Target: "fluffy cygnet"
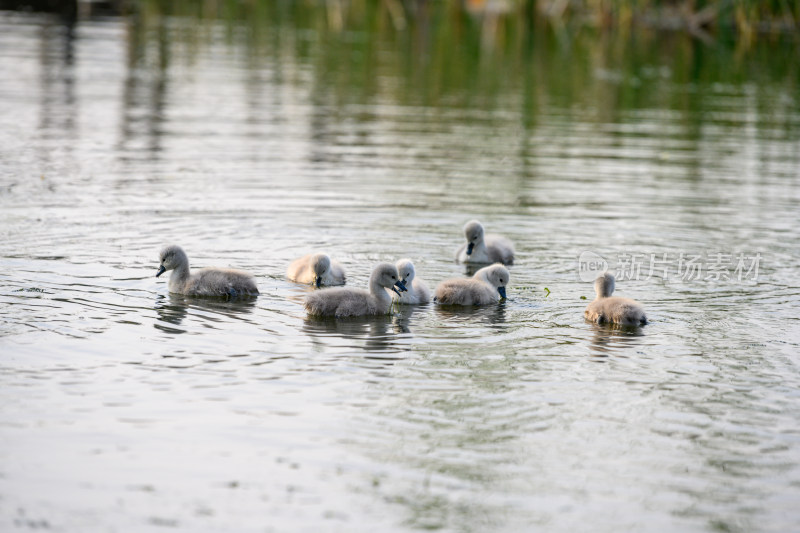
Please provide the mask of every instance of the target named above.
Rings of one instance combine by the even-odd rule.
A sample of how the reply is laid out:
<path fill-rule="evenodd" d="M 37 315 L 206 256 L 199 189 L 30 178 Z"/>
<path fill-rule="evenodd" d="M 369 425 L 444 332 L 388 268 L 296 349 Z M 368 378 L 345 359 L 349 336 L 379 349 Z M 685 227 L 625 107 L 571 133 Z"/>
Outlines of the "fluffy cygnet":
<path fill-rule="evenodd" d="M 501 298 L 507 298 L 505 289 L 509 281 L 510 275 L 508 270 L 499 263 L 479 269 L 472 278 L 451 278 L 440 283 L 436 288 L 434 301 L 441 304 L 458 305 L 483 305 L 498 302 Z"/>
<path fill-rule="evenodd" d="M 415 277 L 415 268 L 410 259 L 401 259 L 396 264 L 400 278 L 408 291 L 401 293 L 394 298 L 397 303 L 404 304 L 427 304 L 430 300 L 430 291 L 426 283 L 421 279 Z"/>
<path fill-rule="evenodd" d="M 513 264 L 515 253 L 514 246 L 510 240 L 502 236 L 491 234 L 484 235 L 484 228 L 478 220 L 470 220 L 464 227 L 464 231 L 467 242 L 456 251 L 456 260 L 462 263 L 476 263 L 480 264 L 501 263 L 507 265 Z"/>
<path fill-rule="evenodd" d="M 647 320 L 643 306 L 638 302 L 632 299 L 611 296 L 615 288 L 615 277 L 609 273 L 604 273 L 595 280 L 596 299 L 587 306 L 584 314 L 587 319 L 601 324 L 608 322 L 626 325 L 641 325 L 646 324 Z"/>
<path fill-rule="evenodd" d="M 226 296 L 230 297 L 259 295 L 259 293 L 254 277 L 246 272 L 238 270 L 221 268 L 207 268 L 201 269 L 192 274 L 190 271 L 188 258 L 184 251 L 178 245 L 170 245 L 160 251 L 160 266 L 156 278 L 168 270 L 173 270 L 168 283 L 169 292 L 191 296 Z"/>
<path fill-rule="evenodd" d="M 287 270 L 287 277 L 292 281 L 308 284 L 313 284 L 318 288 L 322 286 L 331 286 L 344 285 L 346 280 L 345 272 L 341 264 L 323 253 L 315 253 L 306 255 L 291 262 Z"/>
<path fill-rule="evenodd" d="M 386 289 L 390 289 L 398 293 L 407 290 L 394 264 L 380 263 L 374 269 L 369 280 L 369 290 L 343 287 L 332 288 L 313 292 L 307 295 L 304 306 L 310 315 L 343 317 L 354 316 L 388 314 L 392 301 Z"/>

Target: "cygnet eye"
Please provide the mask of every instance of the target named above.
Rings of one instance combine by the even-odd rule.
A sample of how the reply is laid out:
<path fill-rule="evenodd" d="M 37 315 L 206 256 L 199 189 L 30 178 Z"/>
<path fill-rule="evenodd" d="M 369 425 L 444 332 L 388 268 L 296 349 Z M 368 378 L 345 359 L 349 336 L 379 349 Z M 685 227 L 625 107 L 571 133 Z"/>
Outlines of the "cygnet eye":
<path fill-rule="evenodd" d="M 393 275 L 392 278 L 394 280 L 396 280 L 396 276 Z"/>

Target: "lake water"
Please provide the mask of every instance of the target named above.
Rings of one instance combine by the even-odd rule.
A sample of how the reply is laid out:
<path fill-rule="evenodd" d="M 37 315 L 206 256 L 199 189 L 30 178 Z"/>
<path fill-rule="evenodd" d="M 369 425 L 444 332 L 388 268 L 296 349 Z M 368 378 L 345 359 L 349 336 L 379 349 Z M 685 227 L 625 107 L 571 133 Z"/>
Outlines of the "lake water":
<path fill-rule="evenodd" d="M 796 44 L 769 40 L 752 48 L 694 41 L 680 34 L 578 35 L 481 26 L 474 18 L 432 15 L 402 29 L 334 16 L 308 7 L 217 18 L 161 14 L 147 4 L 137 15 L 64 21 L 48 15 L 0 12 L 0 481 L 1 531 L 467 531 L 791 531 L 800 525 L 800 71 Z M 307 318 L 301 303 L 307 289 L 284 279 L 290 259 L 322 249 L 345 264 L 351 286 L 364 286 L 374 263 L 410 257 L 429 286 L 466 271 L 452 260 L 465 222 L 473 217 L 517 243 L 507 302 L 481 308 L 408 307 L 374 319 L 324 320 Z M 195 266 L 233 266 L 255 273 L 262 295 L 251 302 L 200 300 L 169 295 L 164 278 L 155 279 L 160 247 L 180 243 Z M 586 323 L 582 311 L 594 294 L 585 269 L 604 261 L 618 274 L 617 294 L 641 300 L 652 322 L 643 328 L 619 329 Z"/>

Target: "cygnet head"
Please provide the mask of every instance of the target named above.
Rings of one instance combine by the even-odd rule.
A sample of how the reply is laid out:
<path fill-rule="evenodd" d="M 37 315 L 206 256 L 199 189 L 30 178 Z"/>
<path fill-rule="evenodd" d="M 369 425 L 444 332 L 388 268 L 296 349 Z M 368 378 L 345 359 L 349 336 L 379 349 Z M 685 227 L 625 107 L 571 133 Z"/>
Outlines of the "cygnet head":
<path fill-rule="evenodd" d="M 159 255 L 160 261 L 160 265 L 156 277 L 158 277 L 166 271 L 174 269 L 183 264 L 188 264 L 188 258 L 183 250 L 178 245 L 169 245 L 162 249 Z"/>
<path fill-rule="evenodd" d="M 468 243 L 466 253 L 467 255 L 471 255 L 475 245 L 479 242 L 483 240 L 484 234 L 484 229 L 480 222 L 476 220 L 471 220 L 465 224 L 464 229 L 465 236 Z"/>
<path fill-rule="evenodd" d="M 406 286 L 412 283 L 415 277 L 415 267 L 410 259 L 400 259 L 396 264 L 399 274 L 400 278 Z"/>
<path fill-rule="evenodd" d="M 389 263 L 381 263 L 374 268 L 370 280 L 371 284 L 376 283 L 380 286 L 392 290 L 399 296 L 401 292 L 408 291 L 399 274 L 397 267 Z"/>
<path fill-rule="evenodd" d="M 502 298 L 506 298 L 506 287 L 510 278 L 510 272 L 500 263 L 496 263 L 478 271 L 475 275 L 475 277 L 481 277 L 490 284 L 495 287 Z"/>
<path fill-rule="evenodd" d="M 330 270 L 331 265 L 331 261 L 328 255 L 320 253 L 313 256 L 311 262 L 315 277 L 314 280 L 314 284 L 318 289 L 321 285 L 323 275 Z"/>
<path fill-rule="evenodd" d="M 605 272 L 597 278 L 594 284 L 596 294 L 598 298 L 607 297 L 611 296 L 615 289 L 615 277 L 611 273 Z"/>

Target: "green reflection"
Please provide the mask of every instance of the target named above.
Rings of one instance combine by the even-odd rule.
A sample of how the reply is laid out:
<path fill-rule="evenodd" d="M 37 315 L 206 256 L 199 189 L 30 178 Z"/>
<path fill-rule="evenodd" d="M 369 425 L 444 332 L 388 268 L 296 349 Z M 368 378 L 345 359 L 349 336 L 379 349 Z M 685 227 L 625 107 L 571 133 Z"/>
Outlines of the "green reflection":
<path fill-rule="evenodd" d="M 481 111 L 470 118 L 477 123 L 491 126 L 501 113 L 518 113 L 521 131 L 535 127 L 541 114 L 563 113 L 565 119 L 579 118 L 596 123 L 620 122 L 631 110 L 670 109 L 685 114 L 687 129 L 698 130 L 707 118 L 706 109 L 732 95 L 750 94 L 756 113 L 765 114 L 776 126 L 796 131 L 798 125 L 788 117 L 797 111 L 798 56 L 793 35 L 778 35 L 744 48 L 739 41 L 728 40 L 723 31 L 711 42 L 693 38 L 689 33 L 660 31 L 649 28 L 605 30 L 589 27 L 558 27 L 537 17 L 489 16 L 473 13 L 450 2 L 414 4 L 414 9 L 391 2 L 180 2 L 140 1 L 131 20 L 131 58 L 136 66 L 162 72 L 169 64 L 170 47 L 164 46 L 166 31 L 182 60 L 191 63 L 213 43 L 225 42 L 231 49 L 230 61 L 243 61 L 251 73 L 267 68 L 278 83 L 312 86 L 312 103 L 327 106 L 331 114 L 347 113 L 349 119 L 366 120 L 374 118 L 342 106 L 376 104 L 426 107 L 425 113 L 459 110 Z"/>

